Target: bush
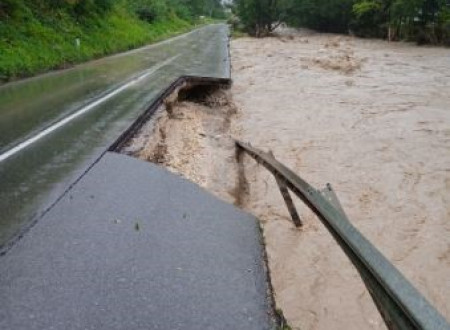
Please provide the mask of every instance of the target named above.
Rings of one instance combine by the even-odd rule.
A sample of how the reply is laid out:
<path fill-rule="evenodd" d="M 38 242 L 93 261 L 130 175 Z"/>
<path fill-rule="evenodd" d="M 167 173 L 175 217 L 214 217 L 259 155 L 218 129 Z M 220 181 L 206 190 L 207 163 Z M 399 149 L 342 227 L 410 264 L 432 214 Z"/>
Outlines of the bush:
<path fill-rule="evenodd" d="M 113 0 L 77 0 L 74 5 L 74 12 L 78 18 L 82 18 L 91 17 L 99 15 L 103 15 L 112 9 L 114 4 Z M 56 0 L 59 1 L 64 1 L 62 0 Z"/>
<path fill-rule="evenodd" d="M 166 2 L 162 0 L 136 0 L 131 3 L 132 10 L 135 12 L 139 19 L 151 23 L 157 20 L 161 20 L 168 17 L 168 8 Z"/>
<path fill-rule="evenodd" d="M 284 3 L 280 3 L 269 0 L 236 0 L 238 14 L 241 22 L 245 30 L 252 35 L 259 37 L 265 36 L 272 32 L 285 17 L 287 9 Z"/>
<path fill-rule="evenodd" d="M 354 16 L 349 25 L 350 30 L 359 36 L 364 37 L 378 37 L 383 38 L 387 36 L 387 27 L 384 23 L 386 19 L 386 13 L 384 12 L 382 4 L 378 1 L 364 0 L 364 1 L 354 4 L 352 10 Z"/>
<path fill-rule="evenodd" d="M 29 9 L 24 5 L 23 1 L 19 0 L 1 0 L 0 3 L 0 21 L 4 21 L 10 19 L 19 19 L 29 17 L 31 13 Z"/>

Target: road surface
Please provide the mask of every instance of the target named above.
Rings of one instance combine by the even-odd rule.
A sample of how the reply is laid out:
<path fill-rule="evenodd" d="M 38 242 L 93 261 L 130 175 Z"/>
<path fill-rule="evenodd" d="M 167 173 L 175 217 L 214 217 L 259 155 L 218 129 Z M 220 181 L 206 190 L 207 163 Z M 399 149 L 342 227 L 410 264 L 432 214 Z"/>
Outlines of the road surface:
<path fill-rule="evenodd" d="M 162 167 L 124 155 L 107 152 L 40 220 L 0 261 L 0 329 L 28 330 L 53 329 L 80 330 L 158 329 L 185 330 L 210 329 L 233 329 L 264 330 L 275 329 L 272 307 L 263 256 L 263 248 L 257 219 L 216 198 L 197 185 L 169 172 Z"/>
<path fill-rule="evenodd" d="M 187 34 L 147 47 L 95 61 L 64 71 L 56 72 L 14 83 L 0 86 L 0 252 L 41 216 L 46 209 L 119 137 L 169 84 L 182 75 L 192 75 L 219 78 L 229 78 L 228 31 L 227 26 L 218 24 L 204 27 Z"/>

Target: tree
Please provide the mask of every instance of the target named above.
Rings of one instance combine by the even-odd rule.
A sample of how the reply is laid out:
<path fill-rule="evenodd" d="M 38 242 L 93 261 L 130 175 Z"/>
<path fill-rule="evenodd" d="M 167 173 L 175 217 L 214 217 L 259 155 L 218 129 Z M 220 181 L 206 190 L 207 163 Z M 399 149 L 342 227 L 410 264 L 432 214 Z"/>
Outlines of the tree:
<path fill-rule="evenodd" d="M 303 26 L 321 31 L 347 33 L 352 17 L 352 8 L 355 0 L 293 0 L 291 7 L 290 14 L 287 19 L 288 23 L 297 26 Z"/>
<path fill-rule="evenodd" d="M 157 20 L 161 20 L 167 17 L 168 11 L 167 2 L 163 0 L 133 0 L 135 1 L 129 2 L 129 6 L 136 14 L 140 19 L 145 21 L 151 23 Z"/>
<path fill-rule="evenodd" d="M 380 36 L 388 38 L 390 40 L 415 40 L 420 43 L 434 43 L 443 42 L 450 33 L 446 25 L 445 13 L 449 11 L 449 2 L 446 0 L 358 0 L 353 7 L 354 17 L 352 25 L 357 34 L 364 36 Z"/>
<path fill-rule="evenodd" d="M 289 7 L 290 1 L 282 0 L 236 0 L 237 6 L 237 11 L 243 25 L 248 32 L 258 37 L 264 36 L 274 31 L 275 28 L 286 18 L 286 14 Z"/>

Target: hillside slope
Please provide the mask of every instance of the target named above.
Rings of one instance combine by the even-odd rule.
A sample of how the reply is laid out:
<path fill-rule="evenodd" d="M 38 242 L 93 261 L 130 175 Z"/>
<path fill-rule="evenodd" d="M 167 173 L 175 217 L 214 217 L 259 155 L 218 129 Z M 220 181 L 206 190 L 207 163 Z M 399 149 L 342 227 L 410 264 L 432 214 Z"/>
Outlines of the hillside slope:
<path fill-rule="evenodd" d="M 53 0 L 49 1 L 15 0 L 0 1 L 0 82 L 33 75 L 53 69 L 64 68 L 80 62 L 148 44 L 188 30 L 195 26 L 194 14 L 187 7 L 169 6 L 170 3 L 179 3 L 175 0 L 151 1 L 137 8 L 139 1 L 83 0 Z"/>

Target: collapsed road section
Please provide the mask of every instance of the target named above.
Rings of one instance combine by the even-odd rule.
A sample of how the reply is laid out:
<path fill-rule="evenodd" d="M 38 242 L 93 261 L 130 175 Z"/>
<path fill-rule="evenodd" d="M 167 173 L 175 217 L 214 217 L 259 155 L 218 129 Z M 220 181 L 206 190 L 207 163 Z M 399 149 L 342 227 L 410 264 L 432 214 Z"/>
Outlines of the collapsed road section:
<path fill-rule="evenodd" d="M 153 115 L 150 120 L 143 120 L 138 122 L 112 146 L 111 150 L 163 166 L 170 171 L 180 175 L 202 186 L 223 200 L 238 205 L 236 198 L 239 194 L 236 179 L 237 170 L 234 155 L 234 143 L 229 137 L 230 123 L 237 110 L 232 101 L 227 81 L 188 77 L 172 88 L 165 97 L 163 102 L 157 103 L 152 111 Z"/>

